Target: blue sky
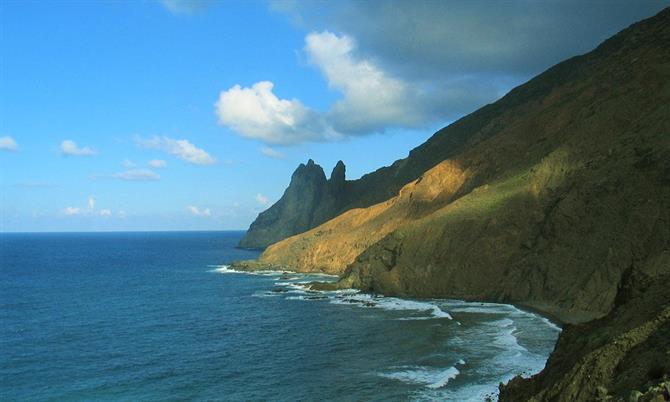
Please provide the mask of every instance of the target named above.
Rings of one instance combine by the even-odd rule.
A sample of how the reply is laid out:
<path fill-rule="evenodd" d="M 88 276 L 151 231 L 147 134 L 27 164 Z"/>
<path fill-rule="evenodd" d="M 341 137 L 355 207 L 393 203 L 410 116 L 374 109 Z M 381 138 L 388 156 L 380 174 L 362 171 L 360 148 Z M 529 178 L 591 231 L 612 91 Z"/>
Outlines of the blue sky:
<path fill-rule="evenodd" d="M 668 3 L 659 1 L 596 3 L 561 1 L 541 3 L 507 2 L 504 11 L 483 2 L 381 2 L 149 1 L 54 2 L 2 1 L 0 10 L 0 231 L 154 230 L 245 229 L 260 211 L 279 199 L 297 165 L 311 157 L 329 173 L 339 158 L 345 161 L 348 178 L 356 178 L 402 157 L 442 126 L 490 101 L 565 57 L 590 50 L 598 42 L 637 20 L 652 15 Z"/>

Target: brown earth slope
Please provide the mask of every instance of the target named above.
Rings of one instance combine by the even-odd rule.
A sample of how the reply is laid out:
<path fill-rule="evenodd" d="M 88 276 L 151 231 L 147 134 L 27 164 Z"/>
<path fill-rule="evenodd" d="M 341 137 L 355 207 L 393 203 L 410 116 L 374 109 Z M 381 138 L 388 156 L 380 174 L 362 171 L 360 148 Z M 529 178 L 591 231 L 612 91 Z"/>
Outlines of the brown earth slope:
<path fill-rule="evenodd" d="M 656 17 L 635 25 L 612 38 L 590 53 L 561 63 L 510 93 L 499 102 L 507 107 L 493 115 L 477 111 L 465 119 L 481 119 L 463 151 L 444 161 L 401 189 L 395 197 L 367 208 L 352 209 L 314 229 L 272 245 L 260 257 L 261 263 L 289 267 L 296 270 L 343 273 L 342 286 L 353 286 L 380 293 L 413 296 L 442 296 L 523 303 L 554 315 L 567 322 L 578 322 L 605 315 L 611 308 L 622 273 L 632 265 L 643 265 L 668 253 L 670 213 L 670 13 L 666 10 Z M 484 109 L 501 109 L 496 103 Z"/>
<path fill-rule="evenodd" d="M 670 400 L 670 348 L 670 65 L 670 8 L 654 17 L 636 24 L 609 39 L 591 53 L 563 62 L 506 95 L 503 99 L 464 118 L 471 130 L 456 152 L 403 187 L 394 197 L 369 207 L 350 210 L 316 228 L 274 244 L 250 268 L 277 266 L 303 271 L 322 271 L 342 274 L 338 285 L 391 295 L 448 297 L 518 303 L 549 313 L 567 324 L 544 371 L 531 379 L 516 379 L 501 388 L 501 401 Z"/>
<path fill-rule="evenodd" d="M 448 158 L 454 157 L 478 143 L 492 136 L 499 135 L 503 128 L 500 124 L 513 118 L 532 111 L 532 106 L 541 101 L 552 102 L 551 95 L 556 93 L 558 87 L 565 87 L 566 82 L 581 79 L 590 63 L 595 61 L 595 56 L 581 56 L 566 61 L 550 69 L 531 81 L 514 89 L 506 96 L 494 103 L 490 104 L 436 132 L 429 140 L 409 152 L 408 157 L 394 162 L 391 166 L 383 167 L 356 180 L 344 180 L 344 165 L 339 167 L 343 172 L 336 191 L 326 188 L 325 177 L 314 179 L 320 169 L 308 169 L 312 188 L 324 189 L 318 196 L 309 189 L 305 195 L 300 206 L 296 207 L 294 194 L 300 193 L 291 189 L 295 178 L 305 172 L 299 167 L 293 175 L 291 184 L 281 199 L 267 210 L 261 213 L 253 223 L 240 243 L 242 247 L 263 248 L 288 237 L 311 229 L 326 221 L 354 208 L 365 208 L 393 198 L 407 184 L 417 179 L 428 170 Z M 620 83 L 611 76 L 605 84 L 594 88 L 601 96 Z M 588 113 L 597 113 L 597 109 L 589 109 Z M 534 127 L 536 134 L 540 127 Z"/>

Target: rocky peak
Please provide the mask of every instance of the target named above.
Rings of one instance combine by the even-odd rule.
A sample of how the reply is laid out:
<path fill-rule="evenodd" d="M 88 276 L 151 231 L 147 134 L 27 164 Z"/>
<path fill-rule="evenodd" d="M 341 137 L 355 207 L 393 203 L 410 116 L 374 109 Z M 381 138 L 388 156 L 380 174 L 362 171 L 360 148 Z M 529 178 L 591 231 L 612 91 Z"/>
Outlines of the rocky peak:
<path fill-rule="evenodd" d="M 339 185 L 345 182 L 346 176 L 346 168 L 344 163 L 340 159 L 333 169 L 330 177 L 329 182 L 333 184 Z"/>
<path fill-rule="evenodd" d="M 306 165 L 301 163 L 292 175 L 291 184 L 295 181 L 305 181 L 326 182 L 326 178 L 325 173 L 322 167 L 314 162 L 312 159 L 309 159 Z"/>

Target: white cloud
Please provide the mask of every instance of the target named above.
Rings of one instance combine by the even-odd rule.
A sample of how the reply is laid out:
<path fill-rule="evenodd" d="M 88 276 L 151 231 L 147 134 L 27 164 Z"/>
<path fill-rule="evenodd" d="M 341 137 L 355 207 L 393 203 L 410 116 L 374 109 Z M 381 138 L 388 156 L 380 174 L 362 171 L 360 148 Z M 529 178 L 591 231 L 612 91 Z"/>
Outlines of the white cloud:
<path fill-rule="evenodd" d="M 328 31 L 310 33 L 305 39 L 305 51 L 310 62 L 317 67 L 327 80 L 329 87 L 337 90 L 343 94 L 343 98 L 335 103 L 328 113 L 328 120 L 336 131 L 348 134 L 365 134 L 383 130 L 388 127 L 415 127 L 423 125 L 434 117 L 427 114 L 423 107 L 432 94 L 420 91 L 409 84 L 388 74 L 373 62 L 359 57 L 355 54 L 356 44 L 352 37 L 345 35 L 339 36 Z"/>
<path fill-rule="evenodd" d="M 260 193 L 257 193 L 255 197 L 256 202 L 258 202 L 258 204 L 263 205 L 263 206 L 268 204 L 269 202 L 269 198 Z"/>
<path fill-rule="evenodd" d="M 73 216 L 94 217 L 98 216 L 103 217 L 107 217 L 112 216 L 112 211 L 109 209 L 101 209 L 97 211 L 95 210 L 96 202 L 96 198 L 93 196 L 89 196 L 87 199 L 87 204 L 86 208 L 76 207 L 72 207 L 72 206 L 64 208 L 63 211 L 64 215 Z M 118 212 L 121 214 L 122 210 Z"/>
<path fill-rule="evenodd" d="M 130 181 L 155 181 L 160 179 L 160 176 L 156 173 L 150 170 L 146 169 L 131 169 L 123 172 L 117 173 L 112 175 L 113 178 Z"/>
<path fill-rule="evenodd" d="M 272 148 L 268 147 L 264 147 L 260 149 L 260 152 L 264 155 L 271 158 L 278 159 L 282 159 L 286 156 L 284 154 Z"/>
<path fill-rule="evenodd" d="M 124 168 L 129 169 L 135 167 L 136 165 L 135 163 L 128 159 L 124 159 L 121 164 Z"/>
<path fill-rule="evenodd" d="M 78 215 L 82 212 L 80 208 L 76 207 L 66 207 L 63 212 L 67 215 L 69 216 Z"/>
<path fill-rule="evenodd" d="M 214 2 L 211 0 L 161 0 L 161 2 L 165 8 L 169 11 L 174 14 L 190 14 L 202 11 L 209 7 Z"/>
<path fill-rule="evenodd" d="M 156 159 L 152 159 L 154 160 L 150 160 L 147 164 L 149 164 L 147 165 L 153 168 L 164 168 L 167 166 L 167 162 L 164 160 Z"/>
<path fill-rule="evenodd" d="M 2 136 L 4 137 L 0 137 L 0 150 L 11 151 L 17 151 L 18 149 L 18 145 L 16 141 L 10 136 Z"/>
<path fill-rule="evenodd" d="M 127 215 L 126 211 L 122 210 L 120 210 L 117 212 L 117 216 L 122 219 L 124 219 L 128 216 Z"/>
<path fill-rule="evenodd" d="M 190 205 L 186 207 L 188 211 L 190 211 L 192 215 L 199 216 L 211 216 L 211 212 L 209 208 L 202 209 L 202 210 L 195 206 Z"/>
<path fill-rule="evenodd" d="M 320 140 L 337 138 L 338 134 L 329 129 L 319 114 L 307 108 L 297 99 L 288 100 L 277 97 L 273 92 L 274 83 L 268 81 L 261 81 L 243 89 L 240 84 L 220 93 L 219 98 L 215 105 L 217 115 L 220 124 L 231 128 L 244 137 L 258 139 L 266 143 L 279 144 L 290 144 L 310 140 Z"/>
<path fill-rule="evenodd" d="M 341 93 L 342 98 L 334 103 L 327 112 L 320 112 L 310 109 L 297 99 L 282 99 L 273 92 L 274 84 L 269 81 L 258 82 L 249 87 L 234 86 L 220 93 L 215 109 L 220 124 L 228 127 L 244 137 L 257 139 L 269 144 L 292 144 L 308 141 L 322 141 L 337 140 L 347 136 L 381 132 L 391 127 L 402 128 L 416 128 L 431 124 L 444 114 L 445 94 L 429 86 L 413 85 L 389 74 L 371 60 L 366 59 L 356 54 L 356 43 L 352 37 L 324 31 L 311 33 L 306 36 L 304 50 L 310 63 L 320 71 L 331 88 Z"/>
<path fill-rule="evenodd" d="M 163 136 L 163 137 L 155 136 L 149 139 L 136 138 L 135 141 L 137 145 L 143 148 L 155 149 L 162 150 L 181 159 L 193 164 L 204 165 L 214 164 L 216 160 L 204 150 L 197 147 L 186 139 L 182 139 L 178 140 Z"/>
<path fill-rule="evenodd" d="M 91 156 L 96 154 L 97 152 L 87 146 L 79 148 L 74 141 L 70 140 L 63 140 L 60 146 L 60 151 L 62 155 L 69 156 Z"/>

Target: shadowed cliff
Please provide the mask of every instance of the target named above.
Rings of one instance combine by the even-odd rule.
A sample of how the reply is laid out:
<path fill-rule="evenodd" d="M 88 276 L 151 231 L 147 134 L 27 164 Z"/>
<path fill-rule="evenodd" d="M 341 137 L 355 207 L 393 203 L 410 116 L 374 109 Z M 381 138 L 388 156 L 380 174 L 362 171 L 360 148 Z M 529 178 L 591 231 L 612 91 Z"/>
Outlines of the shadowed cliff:
<path fill-rule="evenodd" d="M 327 180 L 323 168 L 310 159 L 306 164 L 300 164 L 293 174 L 289 185 L 280 200 L 258 216 L 240 242 L 239 246 L 247 248 L 263 248 L 270 244 L 294 234 L 303 232 L 324 222 L 334 216 L 336 210 L 340 209 L 345 183 L 345 167 L 342 161 L 338 162 L 332 172 L 331 177 Z"/>
<path fill-rule="evenodd" d="M 403 160 L 361 179 L 379 178 L 379 184 L 409 178 L 391 197 L 375 202 L 364 194 L 358 204 L 342 195 L 350 209 L 314 228 L 271 245 L 250 268 L 273 267 L 341 274 L 337 287 L 353 287 L 381 294 L 421 297 L 446 297 L 516 303 L 537 309 L 570 324 L 562 334 L 545 371 L 530 380 L 515 380 L 500 394 L 503 400 L 579 401 L 625 399 L 632 390 L 655 393 L 655 384 L 670 376 L 670 366 L 639 356 L 667 358 L 670 263 L 670 10 L 666 9 L 656 16 L 636 24 L 609 39 L 592 52 L 564 61 L 498 100 L 442 130 Z"/>

